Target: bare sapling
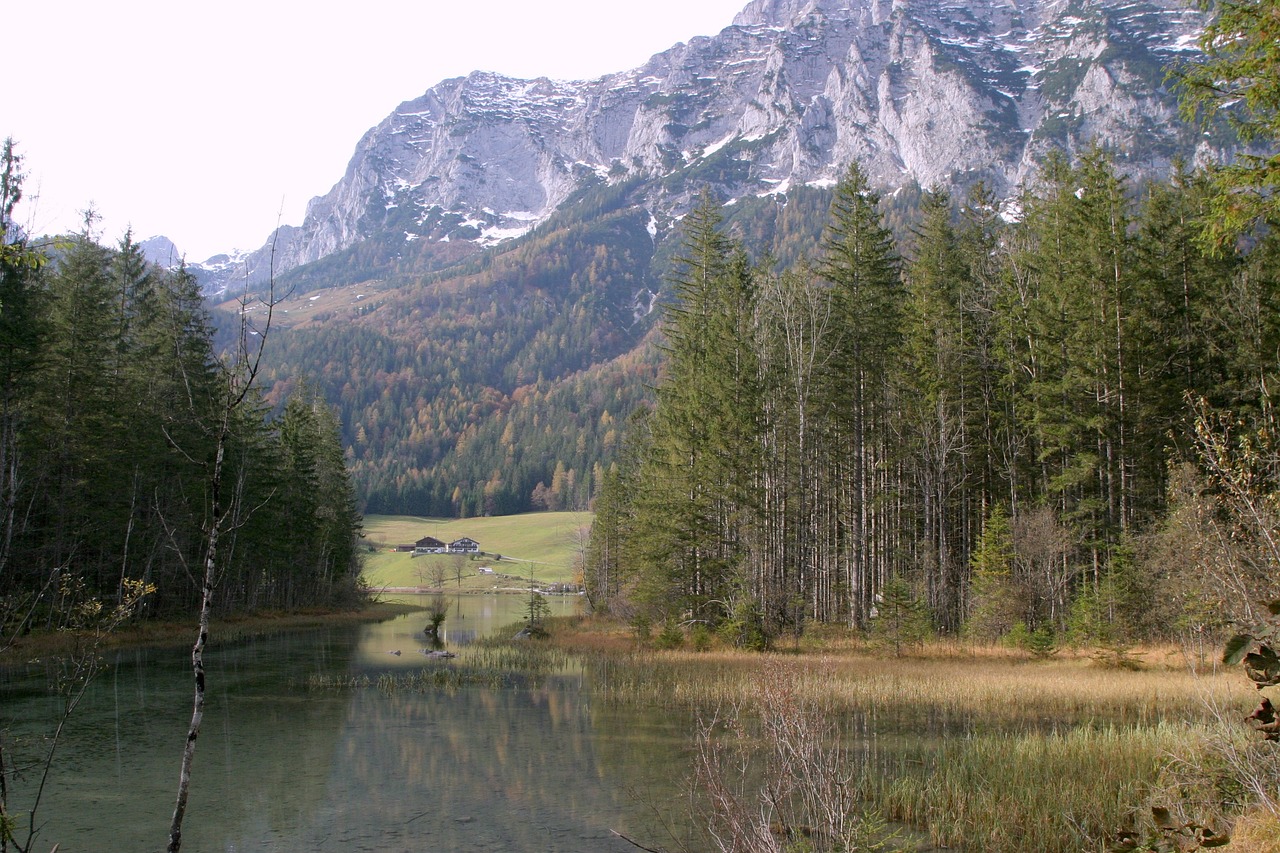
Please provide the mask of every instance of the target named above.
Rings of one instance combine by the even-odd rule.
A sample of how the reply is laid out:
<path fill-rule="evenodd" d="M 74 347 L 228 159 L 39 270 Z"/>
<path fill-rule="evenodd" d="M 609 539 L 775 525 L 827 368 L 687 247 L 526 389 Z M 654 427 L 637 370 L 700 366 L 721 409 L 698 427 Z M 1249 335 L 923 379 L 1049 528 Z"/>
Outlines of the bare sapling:
<path fill-rule="evenodd" d="M 862 807 L 865 800 L 860 761 L 841 737 L 833 709 L 800 697 L 797 672 L 784 664 L 772 664 L 766 670 L 752 707 L 739 703 L 715 713 L 699 725 L 695 754 L 695 793 L 705 804 L 704 824 L 714 848 L 722 853 L 787 853 L 791 851 L 870 851 L 883 849 L 889 839 L 879 815 Z"/>
<path fill-rule="evenodd" d="M 212 457 L 204 463 L 208 493 L 208 504 L 203 528 L 204 544 L 202 556 L 201 593 L 197 638 L 192 649 L 194 684 L 193 710 L 182 756 L 178 788 L 166 852 L 179 853 L 182 840 L 182 826 L 186 811 L 196 744 L 202 725 L 207 686 L 204 656 L 209 637 L 209 627 L 222 559 L 222 538 L 243 521 L 239 487 L 227 490 L 227 452 L 233 438 L 233 431 L 242 408 L 249 402 L 260 370 L 275 307 L 278 303 L 274 290 L 274 276 L 271 272 L 266 299 L 250 296 L 247 282 L 239 306 L 239 332 L 234 350 L 221 360 L 219 394 L 208 423 L 212 441 Z M 253 319 L 255 311 L 262 312 L 263 321 L 257 325 Z M 275 246 L 273 239 L 270 262 L 273 271 Z"/>

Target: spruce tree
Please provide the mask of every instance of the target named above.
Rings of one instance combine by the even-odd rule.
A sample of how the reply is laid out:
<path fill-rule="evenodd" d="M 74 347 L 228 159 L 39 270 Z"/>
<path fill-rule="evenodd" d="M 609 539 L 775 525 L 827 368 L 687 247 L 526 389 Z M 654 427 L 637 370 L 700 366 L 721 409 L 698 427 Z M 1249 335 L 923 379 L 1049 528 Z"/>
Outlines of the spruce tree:
<path fill-rule="evenodd" d="M 881 584 L 887 579 L 894 535 L 887 512 L 891 402 L 888 391 L 891 366 L 900 346 L 903 292 L 890 231 L 881 223 L 877 196 L 861 169 L 855 162 L 836 187 L 817 272 L 832 286 L 838 336 L 826 373 L 825 393 L 831 421 L 843 459 L 835 460 L 835 483 L 841 503 L 838 512 L 843 530 L 840 539 L 845 565 L 843 584 L 847 601 L 847 616 L 853 624 L 865 624 Z"/>
<path fill-rule="evenodd" d="M 927 605 L 917 597 L 911 585 L 905 578 L 895 575 L 885 583 L 876 605 L 875 614 L 870 624 L 870 634 L 872 642 L 893 648 L 895 656 L 901 656 L 905 647 L 918 645 L 927 639 L 932 632 Z"/>
<path fill-rule="evenodd" d="M 1225 118 L 1244 143 L 1265 144 L 1271 153 L 1239 152 L 1232 163 L 1210 169 L 1213 185 L 1210 214 L 1201 221 L 1209 244 L 1225 249 L 1235 238 L 1261 224 L 1274 228 L 1280 221 L 1280 197 L 1274 192 L 1280 181 L 1280 155 L 1275 149 L 1280 139 L 1280 55 L 1275 48 L 1280 41 L 1280 4 L 1275 0 L 1237 0 L 1212 6 L 1216 16 L 1200 35 L 1199 44 L 1205 60 L 1183 65 L 1174 73 L 1179 89 L 1183 117 L 1208 125 Z"/>
<path fill-rule="evenodd" d="M 974 290 L 952 221 L 950 198 L 944 191 L 925 195 L 922 224 L 917 235 L 918 251 L 907 268 L 908 296 L 904 311 L 903 350 L 896 382 L 900 383 L 899 450 L 909 483 L 917 522 L 912 536 L 917 562 L 925 572 L 927 600 L 945 626 L 956 627 L 960 616 L 958 594 L 968 547 L 964 499 L 969 487 L 970 428 L 977 397 L 970 324 L 966 309 Z"/>
<path fill-rule="evenodd" d="M 735 591 L 744 589 L 740 575 L 747 546 L 745 534 L 751 519 L 750 496 L 758 429 L 754 326 L 754 272 L 741 253 L 719 231 L 721 217 L 717 205 L 706 195 L 685 220 L 683 246 L 672 276 L 673 294 L 664 308 L 663 327 L 667 364 L 656 393 L 656 404 L 637 489 L 637 538 L 646 568 L 643 584 L 650 602 L 660 610 L 687 609 L 708 621 L 722 618 Z"/>
<path fill-rule="evenodd" d="M 41 277 L 44 260 L 42 255 L 31 248 L 25 236 L 13 221 L 14 210 L 21 198 L 22 180 L 21 159 L 15 150 L 13 140 L 6 138 L 0 151 L 0 526 L 0 585 L 16 589 L 25 586 L 24 580 L 13 577 L 9 556 L 21 521 L 17 513 L 20 485 L 27 476 L 26 465 L 19 453 L 19 440 L 30 420 L 29 399 L 47 343 L 45 304 Z"/>
<path fill-rule="evenodd" d="M 978 545 L 972 556 L 968 616 L 964 629 L 969 636 L 987 642 L 994 642 L 1012 630 L 1023 618 L 1026 604 L 1023 593 L 1013 577 L 1013 560 L 1014 554 L 1011 526 L 1003 508 L 998 506 L 993 508 L 986 519 Z"/>

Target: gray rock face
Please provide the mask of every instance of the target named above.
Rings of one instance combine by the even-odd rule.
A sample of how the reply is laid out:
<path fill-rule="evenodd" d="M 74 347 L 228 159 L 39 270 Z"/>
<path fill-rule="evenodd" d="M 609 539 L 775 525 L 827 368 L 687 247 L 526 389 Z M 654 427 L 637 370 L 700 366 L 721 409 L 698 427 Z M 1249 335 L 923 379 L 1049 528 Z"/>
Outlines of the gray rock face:
<path fill-rule="evenodd" d="M 400 106 L 361 139 L 345 175 L 328 194 L 311 201 L 303 224 L 276 235 L 276 272 L 316 260 L 377 234 L 438 243 L 465 240 L 479 247 L 520 236 L 590 183 L 639 180 L 656 222 L 668 222 L 707 181 L 725 198 L 780 193 L 802 184 L 830 184 L 856 159 L 880 187 L 968 184 L 982 178 L 999 192 L 1010 192 L 1052 147 L 1074 152 L 1096 143 L 1113 149 L 1132 177 L 1165 174 L 1172 158 L 1216 156 L 1194 132 L 1181 126 L 1163 77 L 1169 63 L 1192 53 L 1204 19 L 1179 0 L 754 0 L 717 37 L 697 38 L 655 55 L 644 66 L 589 81 L 517 80 L 483 72 L 445 81 Z"/>
<path fill-rule="evenodd" d="M 181 253 L 168 237 L 162 236 L 153 236 L 139 242 L 139 246 L 145 259 L 150 263 L 169 268 L 179 265 L 182 259 Z"/>

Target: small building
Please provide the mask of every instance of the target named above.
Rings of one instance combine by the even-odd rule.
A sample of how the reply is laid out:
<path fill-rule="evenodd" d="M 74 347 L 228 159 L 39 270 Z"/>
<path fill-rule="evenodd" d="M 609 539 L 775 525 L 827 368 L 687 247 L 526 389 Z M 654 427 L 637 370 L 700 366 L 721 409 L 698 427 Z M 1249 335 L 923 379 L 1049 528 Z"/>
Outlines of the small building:
<path fill-rule="evenodd" d="M 448 544 L 448 553 L 479 553 L 480 547 L 478 542 L 468 537 L 463 537 Z"/>
<path fill-rule="evenodd" d="M 415 550 L 415 546 L 412 542 L 407 544 L 400 544 L 395 547 L 395 552 L 412 552 Z"/>
<path fill-rule="evenodd" d="M 449 546 L 441 540 L 429 536 L 418 540 L 414 545 L 413 550 L 415 554 L 439 554 L 444 553 Z"/>

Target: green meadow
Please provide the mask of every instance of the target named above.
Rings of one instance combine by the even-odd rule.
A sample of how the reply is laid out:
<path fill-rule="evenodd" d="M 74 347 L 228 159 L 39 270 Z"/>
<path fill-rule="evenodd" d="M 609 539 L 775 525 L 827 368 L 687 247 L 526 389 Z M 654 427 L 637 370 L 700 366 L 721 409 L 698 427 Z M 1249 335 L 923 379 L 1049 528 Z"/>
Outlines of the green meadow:
<path fill-rule="evenodd" d="M 518 577 L 526 587 L 530 576 L 539 584 L 575 581 L 578 555 L 591 524 L 592 514 L 583 512 L 545 512 L 510 516 L 463 519 L 438 519 L 409 516 L 369 515 L 364 518 L 365 544 L 373 550 L 365 559 L 364 575 L 372 588 L 434 587 L 434 578 L 442 570 L 446 579 L 445 588 L 472 591 L 512 587 Z M 447 543 L 465 536 L 479 542 L 483 554 L 463 558 L 461 583 L 455 575 L 458 555 L 416 556 L 394 550 L 397 545 L 412 543 L 428 535 Z M 492 568 L 496 574 L 479 573 L 481 567 Z"/>

